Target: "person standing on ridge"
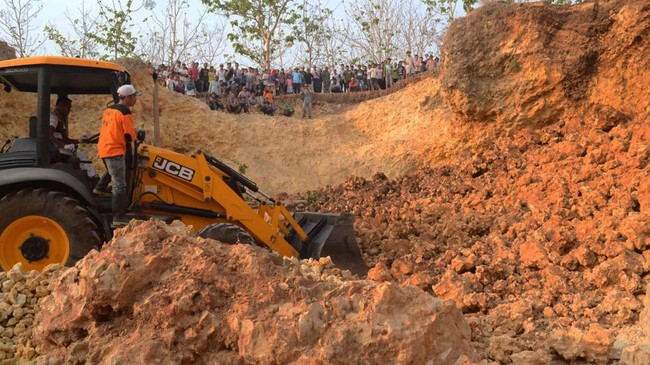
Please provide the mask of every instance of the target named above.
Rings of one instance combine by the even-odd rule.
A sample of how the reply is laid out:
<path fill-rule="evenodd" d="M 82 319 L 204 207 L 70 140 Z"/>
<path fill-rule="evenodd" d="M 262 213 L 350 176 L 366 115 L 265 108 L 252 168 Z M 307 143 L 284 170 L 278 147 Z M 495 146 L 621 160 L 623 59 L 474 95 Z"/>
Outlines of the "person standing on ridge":
<path fill-rule="evenodd" d="M 302 86 L 303 104 L 302 118 L 308 117 L 307 118 L 309 119 L 313 118 L 312 117 L 312 104 L 313 96 L 312 92 L 307 84 L 303 84 Z"/>

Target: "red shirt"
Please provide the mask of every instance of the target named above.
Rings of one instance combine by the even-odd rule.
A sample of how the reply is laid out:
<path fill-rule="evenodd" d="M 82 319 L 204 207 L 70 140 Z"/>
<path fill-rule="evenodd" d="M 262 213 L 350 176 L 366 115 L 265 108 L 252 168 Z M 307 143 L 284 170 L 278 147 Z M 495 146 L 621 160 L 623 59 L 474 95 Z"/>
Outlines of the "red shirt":
<path fill-rule="evenodd" d="M 190 67 L 188 71 L 189 75 L 190 76 L 192 80 L 196 81 L 198 79 L 199 73 L 198 68 L 193 66 L 191 67 Z"/>

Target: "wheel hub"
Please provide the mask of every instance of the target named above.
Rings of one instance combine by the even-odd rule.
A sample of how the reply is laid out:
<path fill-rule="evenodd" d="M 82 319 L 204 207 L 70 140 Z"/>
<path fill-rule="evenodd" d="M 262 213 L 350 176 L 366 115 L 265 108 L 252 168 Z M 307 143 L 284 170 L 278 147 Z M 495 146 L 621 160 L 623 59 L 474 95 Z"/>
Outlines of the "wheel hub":
<path fill-rule="evenodd" d="M 27 238 L 19 248 L 23 257 L 31 263 L 48 257 L 49 249 L 49 240 L 46 239 L 40 236 L 32 235 L 28 238 Z"/>

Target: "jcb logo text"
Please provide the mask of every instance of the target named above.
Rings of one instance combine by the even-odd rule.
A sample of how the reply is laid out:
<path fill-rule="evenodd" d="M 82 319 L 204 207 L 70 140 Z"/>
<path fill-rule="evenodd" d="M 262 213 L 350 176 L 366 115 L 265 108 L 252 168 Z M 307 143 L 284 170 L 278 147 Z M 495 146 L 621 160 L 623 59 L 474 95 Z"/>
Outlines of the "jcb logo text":
<path fill-rule="evenodd" d="M 158 155 L 155 159 L 153 166 L 154 168 L 168 173 L 172 175 L 177 176 L 188 181 L 192 181 L 195 171 L 189 168 L 168 160 L 159 156 Z"/>

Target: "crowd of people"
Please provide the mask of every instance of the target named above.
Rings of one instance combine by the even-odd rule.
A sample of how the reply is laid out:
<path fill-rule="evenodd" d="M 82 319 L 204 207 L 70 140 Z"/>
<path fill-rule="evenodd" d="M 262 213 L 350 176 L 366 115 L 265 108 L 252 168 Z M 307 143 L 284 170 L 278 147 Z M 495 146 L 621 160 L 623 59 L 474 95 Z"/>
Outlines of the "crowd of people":
<path fill-rule="evenodd" d="M 254 107 L 266 115 L 273 115 L 278 109 L 277 97 L 291 94 L 302 94 L 304 106 L 309 103 L 309 115 L 311 110 L 312 93 L 340 93 L 359 92 L 389 88 L 397 82 L 420 72 L 437 69 L 439 62 L 439 58 L 428 54 L 421 57 L 417 55 L 412 56 L 408 50 L 402 60 L 394 60 L 388 58 L 382 62 L 360 65 L 349 65 L 341 64 L 337 67 L 313 67 L 307 70 L 304 66 L 291 69 L 268 69 L 261 71 L 252 67 L 241 67 L 237 62 L 221 64 L 216 68 L 205 63 L 200 67 L 198 62 L 193 62 L 188 65 L 179 61 L 173 66 L 160 65 L 157 71 L 162 85 L 170 90 L 190 96 L 205 97 L 211 109 L 233 113 L 250 112 Z M 283 115 L 293 115 L 293 110 L 286 97 L 280 108 Z"/>

